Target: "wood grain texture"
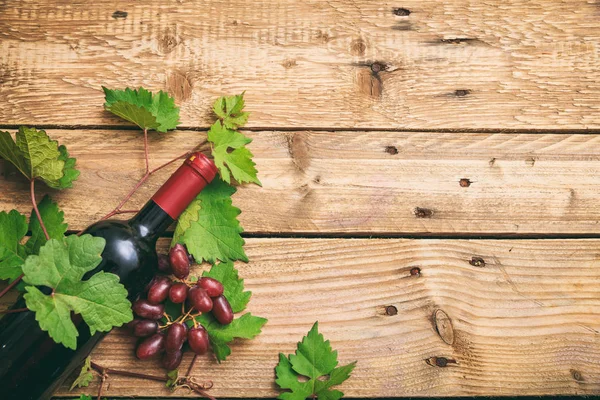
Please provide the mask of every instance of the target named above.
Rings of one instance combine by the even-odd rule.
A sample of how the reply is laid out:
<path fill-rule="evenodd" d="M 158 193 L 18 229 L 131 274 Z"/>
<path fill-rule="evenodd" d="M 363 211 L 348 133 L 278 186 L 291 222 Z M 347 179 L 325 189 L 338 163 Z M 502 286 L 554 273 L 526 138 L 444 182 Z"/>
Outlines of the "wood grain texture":
<path fill-rule="evenodd" d="M 251 239 L 246 246 L 251 263 L 238 265 L 249 289 L 254 292 L 248 311 L 270 319 L 261 335 L 252 342 L 236 342 L 230 359 L 220 364 L 202 357 L 196 369 L 199 380 L 214 380 L 212 394 L 218 397 L 275 397 L 273 368 L 280 352 L 292 353 L 296 343 L 318 318 L 321 330 L 339 352 L 340 362 L 358 361 L 354 376 L 339 388 L 349 397 L 406 396 L 600 394 L 600 272 L 598 256 L 599 240 L 514 240 L 496 241 L 365 239 Z M 118 330 L 108 336 L 93 353 L 93 360 L 105 366 L 153 373 L 158 363 L 135 361 L 132 355 L 134 340 Z M 160 384 L 113 376 L 105 395 L 110 396 L 168 396 Z M 446 367 L 437 366 L 432 357 L 447 358 Z M 397 315 L 385 315 L 387 306 L 396 306 Z M 184 369 L 190 361 L 189 354 L 182 364 Z M 96 393 L 97 386 L 92 385 L 87 392 Z M 473 257 L 483 260 L 475 267 Z M 67 395 L 66 385 L 59 394 Z M 409 273 L 417 266 L 420 273 Z"/>
<path fill-rule="evenodd" d="M 0 112 L 2 124 L 122 124 L 120 120 L 103 112 L 101 85 L 112 87 L 139 86 L 170 91 L 182 107 L 183 126 L 205 127 L 211 123 L 210 104 L 218 95 L 246 90 L 252 127 L 314 127 L 506 129 L 600 128 L 599 104 L 600 92 L 600 6 L 593 0 L 430 1 L 344 0 L 258 0 L 249 7 L 246 0 L 144 1 L 122 1 L 0 0 Z"/>
<path fill-rule="evenodd" d="M 262 131 L 248 133 L 254 140 L 249 147 L 254 153 L 263 187 L 248 185 L 241 187 L 234 198 L 234 204 L 243 210 L 240 219 L 248 234 L 368 235 L 500 235 L 599 234 L 600 210 L 597 205 L 598 189 L 600 185 L 600 136 L 579 134 L 490 134 L 486 133 L 324 132 L 305 131 L 291 132 Z M 102 130 L 52 130 L 48 133 L 62 143 L 67 143 L 82 172 L 73 189 L 51 193 L 65 211 L 71 229 L 82 229 L 111 210 L 143 174 L 143 137 L 138 131 Z M 151 166 L 157 166 L 205 141 L 205 132 L 177 131 L 165 135 L 151 134 Z M 29 213 L 29 184 L 5 166 L 0 182 L 0 210 L 16 209 Z M 175 164 L 151 179 L 125 208 L 139 208 L 167 178 L 178 164 Z M 39 184 L 40 198 L 46 189 Z"/>

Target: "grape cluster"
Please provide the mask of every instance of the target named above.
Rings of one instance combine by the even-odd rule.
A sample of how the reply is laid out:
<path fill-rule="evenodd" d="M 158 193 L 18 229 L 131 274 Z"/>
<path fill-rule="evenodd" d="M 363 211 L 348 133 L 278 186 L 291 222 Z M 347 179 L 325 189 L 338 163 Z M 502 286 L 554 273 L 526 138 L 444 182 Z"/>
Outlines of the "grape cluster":
<path fill-rule="evenodd" d="M 201 277 L 195 282 L 188 280 L 191 265 L 194 261 L 182 244 L 176 244 L 167 255 L 159 254 L 159 269 L 163 274 L 155 276 L 147 287 L 146 298 L 140 298 L 133 303 L 132 308 L 137 317 L 127 325 L 135 337 L 141 338 L 136 349 L 136 356 L 143 360 L 162 354 L 162 366 L 169 370 L 175 369 L 181 364 L 185 341 L 193 353 L 201 355 L 209 351 L 209 335 L 205 328 L 195 321 L 195 317 L 203 313 L 211 312 L 217 321 L 224 325 L 230 324 L 234 317 L 230 304 L 223 294 L 224 288 L 220 282 L 210 277 Z M 165 312 L 165 305 L 167 301 L 182 305 L 182 315 L 173 321 Z M 172 279 L 165 274 L 173 274 L 178 279 Z"/>

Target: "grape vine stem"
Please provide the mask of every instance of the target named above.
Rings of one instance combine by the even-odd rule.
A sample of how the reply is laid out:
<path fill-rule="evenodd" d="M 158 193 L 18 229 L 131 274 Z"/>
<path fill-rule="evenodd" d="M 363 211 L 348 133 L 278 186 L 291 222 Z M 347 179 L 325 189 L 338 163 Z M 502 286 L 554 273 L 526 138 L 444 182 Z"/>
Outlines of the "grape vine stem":
<path fill-rule="evenodd" d="M 30 310 L 27 308 L 19 308 L 17 309 L 9 309 L 0 311 L 0 314 L 7 314 L 23 312 Z"/>
<path fill-rule="evenodd" d="M 132 213 L 135 212 L 130 210 L 124 211 L 121 209 L 125 204 L 139 189 L 147 180 L 151 175 L 180 159 L 188 156 L 191 152 L 187 152 L 155 168 L 150 171 L 149 158 L 148 130 L 144 128 L 144 149 L 145 171 L 142 177 L 130 191 L 113 210 L 100 219 L 105 220 L 119 214 L 128 213 Z"/>
<path fill-rule="evenodd" d="M 34 211 L 36 215 L 42 230 L 46 239 L 49 240 L 50 238 L 40 213 L 35 196 L 35 179 L 30 179 L 30 193 L 32 205 Z M 2 297 L 9 291 L 19 283 L 25 275 L 21 274 L 12 282 L 0 292 L 0 298 Z M 17 312 L 16 310 L 12 312 Z"/>

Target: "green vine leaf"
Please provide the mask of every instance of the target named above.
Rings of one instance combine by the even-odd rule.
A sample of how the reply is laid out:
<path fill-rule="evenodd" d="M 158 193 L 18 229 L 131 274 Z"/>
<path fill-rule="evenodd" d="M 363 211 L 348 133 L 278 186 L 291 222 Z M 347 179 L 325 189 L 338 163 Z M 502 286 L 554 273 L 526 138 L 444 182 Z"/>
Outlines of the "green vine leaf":
<path fill-rule="evenodd" d="M 26 234 L 28 229 L 26 217 L 15 210 L 11 210 L 8 214 L 4 211 L 0 212 L 0 280 L 8 279 L 12 280 L 21 275 L 21 268 L 27 255 L 25 247 L 20 243 Z"/>
<path fill-rule="evenodd" d="M 58 145 L 56 141 L 50 139 L 45 131 L 21 126 L 16 135 L 16 140 L 13 140 L 9 132 L 0 131 L 0 157 L 10 162 L 29 180 L 40 179 L 52 188 L 61 189 L 71 187 L 74 180 L 79 176 L 79 172 L 74 168 L 75 159 L 69 157 L 66 147 Z"/>
<path fill-rule="evenodd" d="M 85 361 L 80 371 L 80 373 L 71 386 L 69 390 L 71 391 L 77 388 L 88 387 L 91 382 L 93 381 L 94 377 L 91 366 L 91 357 L 88 356 Z"/>
<path fill-rule="evenodd" d="M 230 183 L 232 178 L 241 184 L 246 183 L 254 183 L 261 185 L 257 175 L 255 164 L 252 159 L 253 155 L 245 146 L 253 140 L 237 131 L 237 129 L 245 124 L 249 114 L 243 111 L 244 104 L 243 93 L 241 95 L 218 98 L 213 107 L 215 114 L 220 118 L 211 127 L 208 133 L 208 140 L 212 145 L 212 153 L 215 164 L 219 170 L 221 177 L 225 182 Z"/>
<path fill-rule="evenodd" d="M 174 234 L 172 245 L 179 243 L 185 244 L 188 250 L 195 258 L 198 264 L 205 260 L 211 263 L 221 260 L 221 261 L 236 260 L 249 261 L 243 248 L 245 242 L 241 235 L 243 231 L 237 218 L 241 211 L 232 205 L 231 197 L 237 190 L 216 177 L 197 197 L 180 216 Z"/>
<path fill-rule="evenodd" d="M 179 122 L 179 108 L 175 106 L 174 99 L 164 92 L 160 91 L 155 94 L 141 87 L 137 90 L 133 90 L 129 88 L 122 90 L 112 90 L 102 86 L 105 96 L 105 102 L 104 106 L 106 110 L 122 118 L 135 124 L 142 129 L 156 130 L 163 133 L 176 128 Z"/>
<path fill-rule="evenodd" d="M 277 378 L 276 382 L 280 388 L 290 390 L 280 394 L 278 399 L 285 400 L 303 400 L 307 398 L 314 398 L 330 400 L 337 400 L 343 397 L 343 392 L 331 388 L 342 383 L 349 378 L 357 362 L 338 367 L 337 351 L 332 350 L 330 342 L 325 340 L 322 334 L 318 333 L 318 322 L 315 323 L 308 334 L 299 342 L 295 353 L 288 356 L 280 353 L 279 358 L 279 363 L 275 369 Z M 304 380 L 298 380 L 302 376 Z"/>
<path fill-rule="evenodd" d="M 49 236 L 52 239 L 62 239 L 67 230 L 68 226 L 64 221 L 64 212 L 60 210 L 57 204 L 52 201 L 50 197 L 46 195 L 37 206 Z M 25 246 L 26 254 L 38 254 L 41 246 L 46 243 L 46 239 L 37 217 L 36 212 L 32 211 L 29 224 L 29 228 L 31 235 Z"/>
<path fill-rule="evenodd" d="M 105 239 L 84 235 L 80 236 L 70 235 L 64 241 L 52 239 L 40 248 L 40 255 L 30 255 L 23 266 L 24 280 L 27 284 L 25 298 L 27 307 L 36 313 L 36 319 L 43 330 L 47 331 L 54 341 L 72 349 L 76 348 L 78 332 L 70 317 L 71 311 L 80 314 L 88 326 L 92 335 L 97 331 L 109 331 L 112 327 L 120 326 L 133 318 L 130 303 L 127 299 L 127 291 L 119 281 L 119 276 L 110 273 L 102 272 L 94 274 L 89 280 L 81 281 L 85 273 L 94 269 L 100 262 L 105 243 Z M 35 286 L 44 286 L 53 290 L 49 296 Z"/>
<path fill-rule="evenodd" d="M 217 99 L 213 105 L 213 110 L 222 122 L 225 127 L 229 129 L 234 130 L 246 124 L 250 113 L 242 112 L 245 105 L 245 103 L 243 96 L 245 92 L 239 95 L 229 96 L 224 96 Z"/>

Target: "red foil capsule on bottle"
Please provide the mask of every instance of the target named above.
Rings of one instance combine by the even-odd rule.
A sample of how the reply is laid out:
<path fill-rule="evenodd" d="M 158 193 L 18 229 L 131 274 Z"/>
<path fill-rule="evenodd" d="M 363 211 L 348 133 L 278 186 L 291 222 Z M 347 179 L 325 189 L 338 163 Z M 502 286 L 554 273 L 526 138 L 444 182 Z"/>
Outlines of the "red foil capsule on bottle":
<path fill-rule="evenodd" d="M 151 199 L 159 206 L 173 219 L 177 219 L 179 216 L 204 187 L 210 183 L 215 177 L 217 173 L 217 168 L 215 164 L 202 153 L 196 152 L 186 159 L 182 166 L 178 168 L 168 180 L 155 194 Z"/>

